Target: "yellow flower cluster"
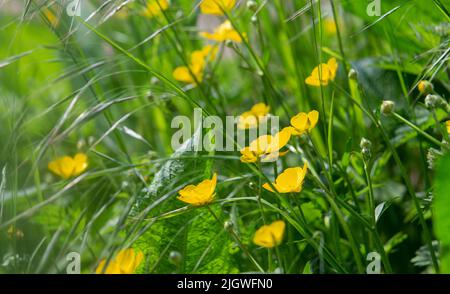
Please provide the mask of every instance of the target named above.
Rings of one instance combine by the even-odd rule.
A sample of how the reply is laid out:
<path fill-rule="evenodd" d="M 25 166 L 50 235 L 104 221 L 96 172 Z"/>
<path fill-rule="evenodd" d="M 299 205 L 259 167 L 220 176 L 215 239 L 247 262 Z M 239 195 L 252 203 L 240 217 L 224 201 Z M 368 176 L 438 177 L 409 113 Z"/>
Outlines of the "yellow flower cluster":
<path fill-rule="evenodd" d="M 220 25 L 216 28 L 214 29 L 213 33 L 207 32 L 201 32 L 200 35 L 201 36 L 209 40 L 220 42 L 231 41 L 239 43 L 242 42 L 242 39 L 238 32 L 234 29 L 230 21 L 227 20 Z"/>
<path fill-rule="evenodd" d="M 259 137 L 251 142 L 249 146 L 245 147 L 241 150 L 241 161 L 247 163 L 253 163 L 259 160 L 262 162 L 269 162 L 276 158 L 285 154 L 287 152 L 279 152 L 279 150 L 285 146 L 289 142 L 291 135 L 291 130 L 288 126 L 273 136 L 271 135 L 264 135 Z"/>
<path fill-rule="evenodd" d="M 217 46 L 207 45 L 201 50 L 193 51 L 190 57 L 190 62 L 189 66 L 181 66 L 176 68 L 173 72 L 173 76 L 176 80 L 190 84 L 195 84 L 200 83 L 203 79 L 203 73 L 207 63 L 207 61 L 210 61 L 214 59 L 217 53 Z"/>
<path fill-rule="evenodd" d="M 258 126 L 258 124 L 266 120 L 270 110 L 270 107 L 264 103 L 258 103 L 253 106 L 250 110 L 245 112 L 240 115 L 238 123 L 238 128 L 241 129 L 245 129 L 254 128 Z"/>
<path fill-rule="evenodd" d="M 270 135 L 262 135 L 241 150 L 241 161 L 245 163 L 250 163 L 272 161 L 278 157 L 283 155 L 287 152 L 279 152 L 283 147 L 287 145 L 292 135 L 300 135 L 311 132 L 318 122 L 319 113 L 314 110 L 308 113 L 300 113 L 291 118 L 291 126 L 284 128 L 274 136 Z M 278 175 L 274 183 L 265 183 L 262 187 L 270 192 L 279 193 L 298 193 L 302 191 L 304 180 L 306 176 L 308 168 L 307 162 L 301 167 L 296 167 L 288 168 Z M 215 191 L 217 183 L 217 174 L 215 173 L 211 179 L 206 179 L 196 185 L 189 185 L 180 190 L 177 199 L 193 206 L 203 206 L 212 202 L 215 196 Z M 284 235 L 285 225 L 283 220 L 278 220 L 268 225 L 264 225 L 256 231 L 252 241 L 257 245 L 268 248 L 274 247 L 280 244 Z M 260 118 L 268 114 L 270 108 L 262 102 L 253 106 L 250 111 L 244 112 L 241 116 L 242 121 L 241 126 L 246 127 L 257 125 Z"/>
<path fill-rule="evenodd" d="M 217 52 L 217 46 L 207 45 L 203 50 L 195 51 L 191 54 L 191 62 L 188 67 L 184 66 L 178 67 L 174 70 L 172 74 L 175 79 L 181 82 L 189 84 L 195 84 L 200 83 L 203 79 L 203 74 L 206 64 L 204 50 L 215 50 L 214 54 L 210 55 L 215 57 L 215 52 Z M 200 36 L 206 39 L 217 42 L 231 41 L 236 42 L 241 42 L 242 39 L 240 35 L 233 27 L 231 23 L 227 20 L 220 25 L 212 32 L 199 32 Z M 203 0 L 200 5 L 200 9 L 203 14 L 221 15 L 232 10 L 236 3 L 236 0 Z"/>

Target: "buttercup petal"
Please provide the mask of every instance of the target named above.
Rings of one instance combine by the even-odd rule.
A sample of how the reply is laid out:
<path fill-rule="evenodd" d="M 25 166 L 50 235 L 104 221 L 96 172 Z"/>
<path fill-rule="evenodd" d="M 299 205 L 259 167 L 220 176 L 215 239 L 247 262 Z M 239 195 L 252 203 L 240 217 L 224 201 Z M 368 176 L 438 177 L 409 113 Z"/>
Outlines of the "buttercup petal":
<path fill-rule="evenodd" d="M 201 3 L 200 8 L 202 13 L 205 14 L 222 15 L 225 13 L 222 11 L 229 11 L 233 8 L 235 4 L 235 0 L 205 0 Z"/>
<path fill-rule="evenodd" d="M 267 153 L 277 151 L 284 147 L 289 141 L 292 134 L 291 128 L 289 127 L 285 127 L 273 137 L 273 138 L 268 149 L 267 148 Z"/>
<path fill-rule="evenodd" d="M 334 80 L 336 76 L 338 68 L 338 64 L 335 58 L 333 57 L 334 58 L 330 58 L 327 63 L 330 74 L 329 80 Z"/>
<path fill-rule="evenodd" d="M 284 221 L 278 220 L 280 221 L 276 221 L 269 225 L 265 225 L 258 229 L 255 233 L 253 240 L 254 243 L 262 247 L 271 248 L 276 246 L 280 244 L 282 240 L 284 233 L 285 229 L 285 225 Z"/>
<path fill-rule="evenodd" d="M 315 110 L 308 112 L 309 127 L 309 131 L 310 131 L 316 126 L 319 119 L 319 112 Z"/>
<path fill-rule="evenodd" d="M 207 204 L 213 200 L 217 181 L 217 174 L 215 173 L 212 178 L 213 179 L 208 179 L 204 180 L 197 185 L 189 185 L 179 191 L 179 196 L 176 198 L 186 203 L 191 204 L 195 206 L 199 206 Z"/>

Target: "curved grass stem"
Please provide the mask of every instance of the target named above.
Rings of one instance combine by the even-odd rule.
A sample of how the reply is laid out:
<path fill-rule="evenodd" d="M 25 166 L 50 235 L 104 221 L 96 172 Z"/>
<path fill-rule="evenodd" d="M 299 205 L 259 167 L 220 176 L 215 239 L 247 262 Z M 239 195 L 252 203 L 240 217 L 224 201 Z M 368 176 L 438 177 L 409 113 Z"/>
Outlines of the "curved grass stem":
<path fill-rule="evenodd" d="M 406 124 L 428 140 L 432 143 L 436 145 L 441 147 L 446 148 L 446 146 L 436 139 L 424 131 L 422 130 L 414 124 L 397 113 L 395 112 L 392 113 L 392 114 L 395 118 L 401 122 Z"/>

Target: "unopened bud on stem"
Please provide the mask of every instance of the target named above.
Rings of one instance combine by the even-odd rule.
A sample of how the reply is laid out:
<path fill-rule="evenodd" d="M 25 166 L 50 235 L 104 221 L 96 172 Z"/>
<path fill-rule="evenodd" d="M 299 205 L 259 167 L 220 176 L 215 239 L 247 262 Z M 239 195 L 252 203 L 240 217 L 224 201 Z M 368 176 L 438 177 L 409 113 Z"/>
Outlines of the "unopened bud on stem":
<path fill-rule="evenodd" d="M 171 251 L 169 255 L 169 260 L 171 263 L 175 265 L 179 265 L 182 261 L 183 258 L 180 252 L 176 251 Z"/>
<path fill-rule="evenodd" d="M 356 70 L 352 68 L 352 70 L 351 68 L 348 74 L 348 78 L 352 80 L 357 80 L 358 74 Z"/>
<path fill-rule="evenodd" d="M 246 4 L 248 9 L 252 11 L 256 11 L 258 7 L 257 3 L 254 1 L 250 0 L 246 2 L 248 3 Z"/>
<path fill-rule="evenodd" d="M 426 80 L 421 80 L 418 85 L 418 89 L 421 94 L 426 95 L 432 93 L 434 88 L 432 83 Z"/>
<path fill-rule="evenodd" d="M 395 102 L 389 100 L 385 100 L 382 102 L 381 109 L 381 113 L 386 116 L 392 114 L 395 108 Z"/>

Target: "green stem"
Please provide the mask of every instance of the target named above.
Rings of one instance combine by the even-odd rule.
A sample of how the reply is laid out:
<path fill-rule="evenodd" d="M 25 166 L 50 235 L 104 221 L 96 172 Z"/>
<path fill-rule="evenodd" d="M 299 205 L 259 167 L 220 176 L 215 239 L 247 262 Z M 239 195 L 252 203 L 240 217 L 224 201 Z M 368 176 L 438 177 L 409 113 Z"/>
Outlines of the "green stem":
<path fill-rule="evenodd" d="M 376 118 L 374 114 L 363 107 L 363 106 L 344 90 L 340 88 L 344 94 L 346 94 L 348 98 L 362 110 L 374 124 L 377 129 L 379 130 L 391 153 L 397 165 L 400 169 L 400 172 L 407 188 L 408 193 L 412 199 L 418 215 L 420 223 L 424 232 L 424 236 L 426 244 L 430 252 L 432 260 L 433 267 L 436 273 L 440 272 L 439 271 L 439 267 L 433 245 L 432 244 L 430 231 L 426 223 L 420 203 L 416 195 L 409 177 L 403 164 L 399 156 L 390 140 L 388 135 L 380 121 Z"/>
<path fill-rule="evenodd" d="M 364 169 L 368 186 L 369 186 L 369 206 L 372 226 L 371 229 L 377 250 L 380 254 L 382 260 L 385 267 L 386 273 L 392 273 L 392 269 L 390 263 L 379 235 L 376 226 L 375 205 L 374 198 L 373 187 L 368 164 L 364 159 Z"/>
<path fill-rule="evenodd" d="M 427 133 L 422 130 L 414 124 L 412 123 L 408 120 L 402 117 L 402 116 L 395 112 L 393 112 L 392 115 L 397 119 L 402 122 L 406 124 L 430 141 L 438 146 L 445 148 L 445 145 Z"/>
<path fill-rule="evenodd" d="M 261 273 L 265 272 L 263 268 L 260 266 L 256 260 L 251 254 L 234 231 L 232 227 L 231 229 L 227 230 L 232 236 L 238 244 L 239 246 L 247 256 L 250 260 Z M 212 215 L 217 222 L 218 222 L 220 226 L 223 226 L 223 223 L 219 218 L 208 205 L 206 207 Z"/>
<path fill-rule="evenodd" d="M 359 250 L 354 238 L 348 225 L 344 218 L 341 210 L 333 198 L 337 198 L 337 194 L 334 188 L 333 182 L 331 176 L 331 172 L 330 174 L 326 171 L 324 162 L 320 156 L 317 152 L 318 152 L 310 136 L 308 135 L 311 142 L 315 151 L 320 159 L 324 172 L 327 177 L 329 182 L 329 187 L 332 193 L 325 193 L 326 198 L 337 217 L 350 243 L 351 248 L 354 255 L 358 270 L 358 272 L 363 273 L 364 271 Z M 324 191 L 327 191 L 326 187 L 319 179 L 318 181 L 324 189 L 325 187 Z"/>
<path fill-rule="evenodd" d="M 408 193 L 412 198 L 415 207 L 418 215 L 419 221 L 423 229 L 425 241 L 430 252 L 431 257 L 434 270 L 438 273 L 439 271 L 439 267 L 436 255 L 432 244 L 431 235 L 430 231 L 426 223 L 424 215 L 421 207 L 420 202 L 416 195 L 412 185 L 411 181 L 401 160 L 399 156 L 394 147 L 390 141 L 388 136 L 381 123 L 377 122 L 378 127 L 388 147 L 391 151 L 393 157 L 397 165 L 400 169 L 400 171 L 406 185 Z"/>
<path fill-rule="evenodd" d="M 260 176 L 257 178 L 259 179 L 258 188 L 258 203 L 261 214 L 264 224 L 266 224 L 266 221 L 263 208 L 261 201 L 262 187 L 262 177 Z M 259 158 L 257 162 L 258 168 L 262 175 L 263 173 L 261 165 L 261 162 Z"/>
<path fill-rule="evenodd" d="M 433 118 L 435 122 L 436 126 L 440 132 L 442 136 L 446 141 L 448 137 L 448 135 L 447 130 L 445 129 L 439 121 L 439 120 L 437 116 L 436 109 L 432 109 L 432 112 Z"/>

